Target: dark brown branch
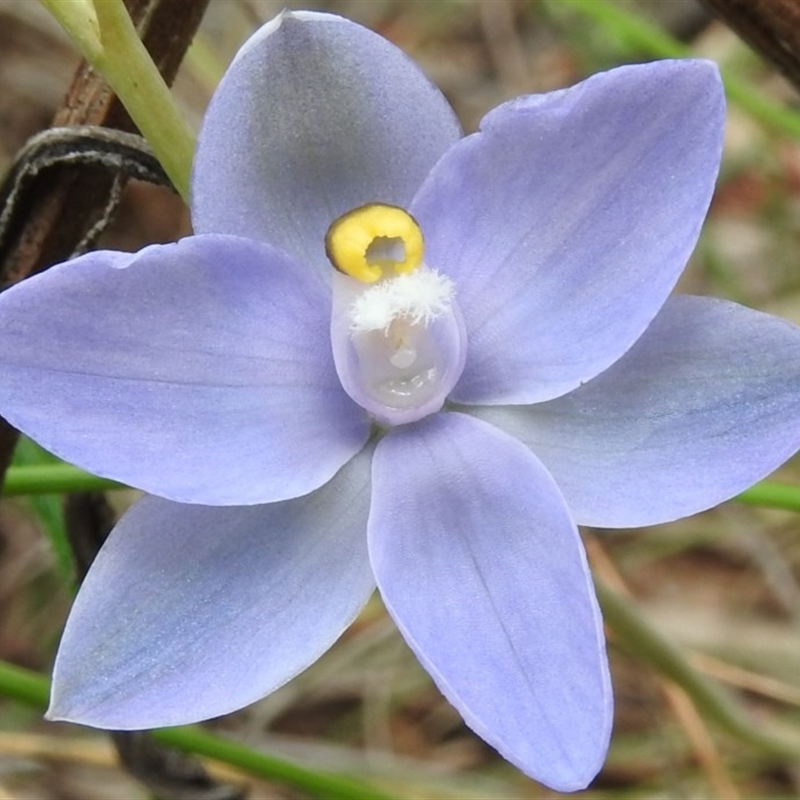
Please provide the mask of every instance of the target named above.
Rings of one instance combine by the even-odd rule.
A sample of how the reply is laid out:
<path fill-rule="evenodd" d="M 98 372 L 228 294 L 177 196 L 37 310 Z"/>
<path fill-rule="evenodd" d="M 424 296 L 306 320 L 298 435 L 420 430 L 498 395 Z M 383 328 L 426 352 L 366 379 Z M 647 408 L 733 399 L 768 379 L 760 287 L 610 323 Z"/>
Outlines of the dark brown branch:
<path fill-rule="evenodd" d="M 701 0 L 709 9 L 766 59 L 779 69 L 800 92 L 800 0 Z"/>

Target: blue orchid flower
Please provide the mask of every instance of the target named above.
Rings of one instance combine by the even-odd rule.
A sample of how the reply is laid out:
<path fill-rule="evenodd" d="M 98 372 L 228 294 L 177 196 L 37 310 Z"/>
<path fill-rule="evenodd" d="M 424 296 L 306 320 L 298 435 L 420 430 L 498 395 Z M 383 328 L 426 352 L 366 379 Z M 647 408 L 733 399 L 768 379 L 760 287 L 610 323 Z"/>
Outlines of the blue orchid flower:
<path fill-rule="evenodd" d="M 192 213 L 196 236 L 136 253 L 95 252 L 25 281 L 0 297 L 0 413 L 62 458 L 150 492 L 124 515 L 95 561 L 71 612 L 57 658 L 50 716 L 115 730 L 182 724 L 231 712 L 272 692 L 320 657 L 352 622 L 376 587 L 410 647 L 469 726 L 522 771 L 558 790 L 587 786 L 605 760 L 612 720 L 612 698 L 601 618 L 576 524 L 627 528 L 677 519 L 720 503 L 771 472 L 800 447 L 800 331 L 786 322 L 726 301 L 670 295 L 698 238 L 717 178 L 724 126 L 724 93 L 714 64 L 696 59 L 615 68 L 567 90 L 518 98 L 489 112 L 477 133 L 464 137 L 446 99 L 396 47 L 355 23 L 319 13 L 286 12 L 256 33 L 241 49 L 212 99 L 200 135 L 193 176 Z"/>

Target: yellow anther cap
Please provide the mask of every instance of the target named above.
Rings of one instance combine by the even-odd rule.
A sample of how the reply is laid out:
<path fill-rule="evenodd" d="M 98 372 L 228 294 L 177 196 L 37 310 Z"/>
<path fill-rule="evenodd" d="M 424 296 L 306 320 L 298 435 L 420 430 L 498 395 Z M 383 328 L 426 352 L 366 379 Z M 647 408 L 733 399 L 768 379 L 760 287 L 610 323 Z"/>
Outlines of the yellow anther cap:
<path fill-rule="evenodd" d="M 326 252 L 335 269 L 365 283 L 373 283 L 388 275 L 414 272 L 423 262 L 424 243 L 421 231 L 415 219 L 406 210 L 395 206 L 375 203 L 358 207 L 337 218 L 330 226 L 325 237 Z"/>

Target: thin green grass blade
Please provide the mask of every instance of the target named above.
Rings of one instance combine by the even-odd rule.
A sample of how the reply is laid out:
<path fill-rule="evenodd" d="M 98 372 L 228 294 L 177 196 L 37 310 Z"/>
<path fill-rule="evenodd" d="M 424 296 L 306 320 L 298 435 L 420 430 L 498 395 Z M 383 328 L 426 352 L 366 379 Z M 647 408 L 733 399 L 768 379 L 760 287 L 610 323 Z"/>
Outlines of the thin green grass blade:
<path fill-rule="evenodd" d="M 153 737 L 163 744 L 185 752 L 207 757 L 239 768 L 254 776 L 279 781 L 304 791 L 315 797 L 326 800 L 392 800 L 391 796 L 357 780 L 310 769 L 295 763 L 261 753 L 203 730 L 196 725 L 177 728 L 163 729 L 152 733 Z M 35 672 L 0 661 L 0 694 L 27 705 L 44 710 L 49 702 L 50 687 L 47 678 Z"/>
<path fill-rule="evenodd" d="M 800 512 L 800 488 L 792 485 L 773 482 L 762 481 L 734 498 L 739 502 L 750 505 Z"/>
<path fill-rule="evenodd" d="M 2 492 L 3 496 L 33 496 L 88 491 L 104 491 L 129 488 L 123 484 L 93 475 L 73 466 L 56 461 L 37 464 L 22 462 L 8 470 Z"/>
<path fill-rule="evenodd" d="M 800 736 L 796 730 L 753 718 L 735 696 L 704 676 L 692 666 L 682 651 L 659 633 L 636 608 L 635 604 L 612 590 L 599 580 L 595 580 L 595 586 L 605 622 L 614 633 L 620 645 L 642 662 L 650 665 L 663 676 L 671 680 L 684 690 L 703 717 L 731 736 L 763 753 L 794 760 L 800 759 Z"/>
<path fill-rule="evenodd" d="M 28 495 L 27 502 L 37 519 L 53 550 L 59 572 L 64 580 L 71 585 L 75 579 L 75 568 L 72 551 L 66 532 L 60 499 L 58 495 L 61 490 L 51 483 L 44 481 L 42 485 L 42 491 L 37 493 L 21 492 L 15 493 Z M 40 479 L 52 470 L 60 466 L 58 459 L 26 437 L 22 437 L 16 447 L 11 467 L 8 471 L 7 483 L 2 494 L 9 496 L 15 494 L 14 487 L 19 485 L 20 474 L 36 475 Z"/>

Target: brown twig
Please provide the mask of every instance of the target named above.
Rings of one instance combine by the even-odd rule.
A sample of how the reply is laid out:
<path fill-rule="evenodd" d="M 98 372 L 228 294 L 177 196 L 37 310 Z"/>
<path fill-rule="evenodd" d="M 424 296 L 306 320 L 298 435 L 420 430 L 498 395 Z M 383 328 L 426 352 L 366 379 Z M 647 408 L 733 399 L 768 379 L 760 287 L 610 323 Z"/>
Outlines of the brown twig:
<path fill-rule="evenodd" d="M 701 0 L 707 7 L 759 53 L 774 65 L 800 90 L 800 0 Z"/>

